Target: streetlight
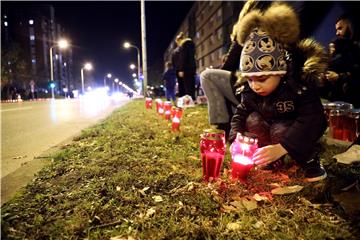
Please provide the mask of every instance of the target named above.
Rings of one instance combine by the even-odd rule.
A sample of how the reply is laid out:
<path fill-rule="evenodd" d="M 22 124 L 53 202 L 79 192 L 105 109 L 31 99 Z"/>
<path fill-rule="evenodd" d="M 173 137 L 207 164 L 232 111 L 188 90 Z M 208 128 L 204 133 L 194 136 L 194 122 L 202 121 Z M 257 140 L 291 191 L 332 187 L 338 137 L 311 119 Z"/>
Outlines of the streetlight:
<path fill-rule="evenodd" d="M 140 68 L 141 68 L 140 61 L 140 52 L 139 48 L 134 45 L 130 44 L 129 42 L 125 42 L 123 46 L 125 46 L 123 47 L 127 49 L 131 48 L 135 48 L 137 51 L 137 60 L 138 64 L 137 62 L 138 68 L 138 76 L 140 79 L 140 71 L 141 73 Z"/>
<path fill-rule="evenodd" d="M 83 70 L 85 69 L 86 70 L 92 70 L 92 68 L 93 68 L 91 63 L 86 63 L 81 69 L 81 77 L 82 91 L 83 95 L 85 91 L 84 86 L 84 74 Z"/>
<path fill-rule="evenodd" d="M 136 78 L 137 74 L 136 76 L 136 73 L 133 73 L 132 76 L 134 78 Z"/>
<path fill-rule="evenodd" d="M 53 69 L 53 48 L 55 47 L 59 47 L 61 49 L 66 49 L 69 45 L 68 41 L 64 39 L 59 39 L 56 45 L 50 47 L 49 51 L 50 63 L 50 79 L 52 84 L 54 80 Z M 54 90 L 55 84 L 52 88 L 51 86 L 52 98 L 54 98 Z"/>
<path fill-rule="evenodd" d="M 107 85 L 106 82 L 106 78 L 110 78 L 109 79 L 113 76 L 111 75 L 113 74 L 109 73 L 104 77 L 104 87 L 108 86 Z"/>
<path fill-rule="evenodd" d="M 134 69 L 137 67 L 133 64 L 131 64 L 130 63 L 129 68 L 133 70 Z"/>
<path fill-rule="evenodd" d="M 116 83 L 116 85 L 119 85 L 117 84 L 119 82 L 119 79 L 117 78 L 114 79 L 114 81 Z M 115 88 L 113 87 L 113 88 Z M 116 88 L 118 88 L 116 87 Z M 114 89 L 114 90 L 116 90 Z"/>

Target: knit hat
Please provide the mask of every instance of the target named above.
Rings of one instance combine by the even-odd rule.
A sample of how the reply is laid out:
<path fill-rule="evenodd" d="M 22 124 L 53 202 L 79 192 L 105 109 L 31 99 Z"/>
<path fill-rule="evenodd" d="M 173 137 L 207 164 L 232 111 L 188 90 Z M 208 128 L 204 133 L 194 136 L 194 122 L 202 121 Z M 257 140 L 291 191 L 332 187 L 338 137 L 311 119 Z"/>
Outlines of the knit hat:
<path fill-rule="evenodd" d="M 240 67 L 241 75 L 245 77 L 255 76 L 270 75 L 284 75 L 286 72 L 287 65 L 285 60 L 285 56 L 284 52 L 283 45 L 278 42 L 267 33 L 259 28 L 255 28 L 249 35 L 246 40 L 240 56 Z"/>

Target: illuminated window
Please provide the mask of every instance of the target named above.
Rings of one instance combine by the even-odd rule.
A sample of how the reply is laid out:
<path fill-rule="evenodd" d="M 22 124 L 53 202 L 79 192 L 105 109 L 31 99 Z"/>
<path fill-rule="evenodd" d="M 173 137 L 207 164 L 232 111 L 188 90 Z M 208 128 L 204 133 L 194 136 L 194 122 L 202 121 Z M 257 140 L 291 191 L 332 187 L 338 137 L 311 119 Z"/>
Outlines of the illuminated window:
<path fill-rule="evenodd" d="M 33 20 L 29 20 L 29 24 L 32 25 L 34 24 L 34 21 Z"/>
<path fill-rule="evenodd" d="M 58 59 L 59 57 L 59 55 L 57 53 L 55 56 L 55 59 Z"/>
<path fill-rule="evenodd" d="M 30 40 L 33 41 L 35 40 L 35 36 L 34 35 L 30 35 Z"/>
<path fill-rule="evenodd" d="M 196 38 L 199 39 L 200 37 L 200 33 L 198 32 L 196 32 Z"/>
<path fill-rule="evenodd" d="M 36 59 L 32 59 L 32 63 L 35 64 L 36 64 Z"/>
<path fill-rule="evenodd" d="M 6 26 L 8 26 L 8 22 L 4 22 L 4 26 L 8 27 Z"/>
<path fill-rule="evenodd" d="M 7 15 L 4 15 L 5 20 L 7 17 Z"/>
<path fill-rule="evenodd" d="M 67 63 L 65 61 L 63 65 L 64 65 L 65 68 L 67 65 Z"/>

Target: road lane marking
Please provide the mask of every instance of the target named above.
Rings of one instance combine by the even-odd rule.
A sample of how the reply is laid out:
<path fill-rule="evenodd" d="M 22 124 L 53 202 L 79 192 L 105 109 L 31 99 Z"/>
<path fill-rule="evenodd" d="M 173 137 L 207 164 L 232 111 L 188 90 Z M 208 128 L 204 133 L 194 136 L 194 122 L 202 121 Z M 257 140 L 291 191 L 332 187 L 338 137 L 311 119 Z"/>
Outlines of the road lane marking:
<path fill-rule="evenodd" d="M 23 107 L 21 108 L 17 108 L 5 109 L 1 109 L 1 112 L 18 111 L 21 110 L 31 109 L 34 107 Z"/>

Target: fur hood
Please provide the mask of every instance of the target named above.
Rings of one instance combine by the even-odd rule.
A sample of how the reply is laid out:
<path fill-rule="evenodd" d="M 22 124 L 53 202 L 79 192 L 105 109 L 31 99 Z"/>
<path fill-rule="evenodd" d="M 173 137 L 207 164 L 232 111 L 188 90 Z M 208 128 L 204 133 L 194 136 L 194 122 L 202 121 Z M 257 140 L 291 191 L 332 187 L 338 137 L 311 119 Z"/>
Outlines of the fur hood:
<path fill-rule="evenodd" d="M 177 46 L 182 46 L 185 42 L 189 41 L 193 41 L 189 38 L 186 38 L 179 40 L 177 44 L 179 45 Z"/>
<path fill-rule="evenodd" d="M 273 2 L 266 10 L 261 10 L 257 8 L 257 1 L 250 0 L 245 3 L 239 15 L 238 21 L 234 26 L 232 34 L 233 39 L 243 46 L 248 36 L 254 28 L 260 28 L 266 32 L 277 41 L 283 44 L 286 51 L 287 62 L 291 65 L 291 71 L 299 77 L 301 81 L 312 82 L 320 78 L 327 68 L 327 56 L 323 47 L 321 44 L 312 39 L 299 40 L 300 30 L 300 26 L 299 19 L 294 9 L 290 6 L 283 2 Z M 245 81 L 239 71 L 237 74 L 238 80 L 236 85 L 240 85 Z"/>
<path fill-rule="evenodd" d="M 233 29 L 232 37 L 236 39 L 238 43 L 242 46 L 244 45 L 246 39 L 254 28 L 260 28 L 266 32 L 277 41 L 283 44 L 285 48 L 292 44 L 296 43 L 299 39 L 300 29 L 300 25 L 298 17 L 293 8 L 285 3 L 281 2 L 275 2 L 271 4 L 268 8 L 263 11 L 256 9 L 257 3 L 256 1 L 250 0 L 245 3 L 242 10 L 239 15 L 239 18 Z"/>

